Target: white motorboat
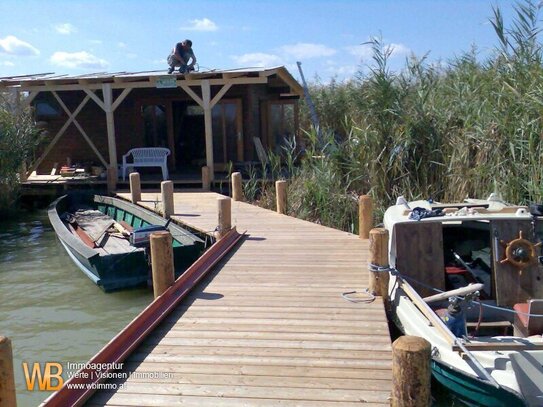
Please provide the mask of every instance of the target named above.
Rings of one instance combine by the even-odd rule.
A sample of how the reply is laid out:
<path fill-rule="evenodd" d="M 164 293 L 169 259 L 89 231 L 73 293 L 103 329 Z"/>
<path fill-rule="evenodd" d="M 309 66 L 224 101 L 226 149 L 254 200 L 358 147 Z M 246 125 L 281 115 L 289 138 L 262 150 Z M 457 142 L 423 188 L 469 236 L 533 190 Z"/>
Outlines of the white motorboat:
<path fill-rule="evenodd" d="M 543 260 L 541 254 L 541 242 L 543 235 L 543 217 L 536 207 L 510 206 L 491 195 L 488 200 L 467 200 L 463 203 L 441 204 L 424 201 L 406 202 L 403 198 L 385 212 L 384 223 L 389 232 L 389 260 L 391 268 L 389 289 L 393 319 L 404 334 L 423 337 L 432 344 L 432 371 L 435 378 L 463 400 L 475 405 L 500 406 L 528 405 L 543 406 Z"/>

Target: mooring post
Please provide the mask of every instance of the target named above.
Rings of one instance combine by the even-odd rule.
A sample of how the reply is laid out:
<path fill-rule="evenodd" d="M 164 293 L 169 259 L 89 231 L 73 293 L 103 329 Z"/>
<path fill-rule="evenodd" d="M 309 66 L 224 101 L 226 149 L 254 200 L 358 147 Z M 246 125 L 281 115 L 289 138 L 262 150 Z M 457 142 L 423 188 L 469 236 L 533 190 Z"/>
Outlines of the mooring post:
<path fill-rule="evenodd" d="M 373 207 L 372 198 L 368 195 L 361 195 L 358 200 L 359 208 L 359 237 L 362 239 L 368 239 L 370 230 L 373 226 Z"/>
<path fill-rule="evenodd" d="M 210 189 L 210 170 L 208 166 L 203 166 L 202 169 L 202 189 L 205 191 L 209 191 Z"/>
<path fill-rule="evenodd" d="M 223 237 L 230 231 L 232 227 L 231 222 L 231 199 L 228 197 L 217 197 L 218 207 L 218 228 L 217 239 L 219 240 Z"/>
<path fill-rule="evenodd" d="M 0 407 L 16 407 L 16 395 L 14 374 L 13 357 L 11 341 L 8 337 L 0 336 Z"/>
<path fill-rule="evenodd" d="M 162 203 L 163 207 L 163 218 L 169 219 L 174 213 L 174 186 L 172 181 L 162 181 L 161 184 Z"/>
<path fill-rule="evenodd" d="M 401 336 L 392 345 L 393 353 L 392 368 L 393 388 L 391 405 L 394 407 L 421 407 L 430 406 L 431 398 L 431 368 L 430 364 L 431 356 L 431 345 L 426 339 L 415 336 Z"/>
<path fill-rule="evenodd" d="M 277 212 L 281 214 L 287 214 L 287 181 L 283 180 L 277 180 L 276 183 L 276 204 Z"/>
<path fill-rule="evenodd" d="M 117 170 L 115 167 L 109 166 L 107 170 L 107 188 L 109 195 L 113 195 L 116 190 L 117 186 Z"/>
<path fill-rule="evenodd" d="M 243 199 L 242 181 L 242 177 L 240 172 L 234 172 L 231 176 L 232 197 L 234 201 L 242 201 Z"/>
<path fill-rule="evenodd" d="M 140 175 L 138 172 L 134 172 L 130 174 L 129 178 L 130 182 L 131 202 L 135 204 L 139 201 L 141 201 L 141 188 Z"/>
<path fill-rule="evenodd" d="M 152 232 L 150 239 L 152 274 L 154 298 L 156 298 L 166 291 L 173 283 L 175 279 L 174 270 L 174 264 L 172 244 L 173 242 L 172 236 L 169 231 Z"/>
<path fill-rule="evenodd" d="M 383 228 L 374 228 L 369 232 L 370 248 L 370 260 L 369 291 L 374 294 L 382 297 L 386 307 L 388 308 L 388 298 L 389 270 L 381 271 L 377 269 L 381 267 L 385 268 L 388 267 L 388 230 Z"/>

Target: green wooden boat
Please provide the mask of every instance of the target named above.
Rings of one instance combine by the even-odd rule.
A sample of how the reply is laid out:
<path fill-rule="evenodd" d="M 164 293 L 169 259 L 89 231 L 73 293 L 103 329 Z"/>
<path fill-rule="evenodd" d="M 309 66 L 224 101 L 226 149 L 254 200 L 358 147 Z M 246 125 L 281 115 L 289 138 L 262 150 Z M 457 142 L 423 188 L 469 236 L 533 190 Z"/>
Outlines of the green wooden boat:
<path fill-rule="evenodd" d="M 204 251 L 204 241 L 190 232 L 171 222 L 167 223 L 163 218 L 141 207 L 119 199 L 99 195 L 78 193 L 62 196 L 53 202 L 48 209 L 49 219 L 60 241 L 75 264 L 97 285 L 107 292 L 147 285 L 150 281 L 149 249 L 141 245 L 132 246 L 130 237 L 134 232 L 153 225 L 165 226 L 172 235 L 175 272 L 177 277 L 193 263 Z"/>

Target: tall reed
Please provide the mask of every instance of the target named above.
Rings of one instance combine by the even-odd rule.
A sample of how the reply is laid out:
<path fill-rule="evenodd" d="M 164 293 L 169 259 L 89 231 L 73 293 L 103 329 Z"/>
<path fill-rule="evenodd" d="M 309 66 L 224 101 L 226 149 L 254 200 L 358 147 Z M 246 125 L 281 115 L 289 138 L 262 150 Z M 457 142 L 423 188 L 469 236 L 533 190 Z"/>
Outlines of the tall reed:
<path fill-rule="evenodd" d="M 19 175 L 22 163 L 29 161 L 39 140 L 39 132 L 35 127 L 31 113 L 28 109 L 24 109 L 20 108 L 20 102 L 12 99 L 10 95 L 4 95 L 0 94 L 0 215 L 0 219 L 5 218 L 7 214 L 16 211 L 16 204 L 19 196 L 20 184 L 20 180 Z"/>
<path fill-rule="evenodd" d="M 319 152 L 312 132 L 307 109 L 302 103 L 301 120 L 306 151 L 298 167 L 289 170 L 291 201 L 290 214 L 351 231 L 356 231 L 356 212 L 353 208 L 354 196 L 369 192 L 377 203 L 376 223 L 386 207 L 394 203 L 397 196 L 402 195 L 409 199 L 429 198 L 446 201 L 461 200 L 467 197 L 485 197 L 496 190 L 509 202 L 521 204 L 543 201 L 543 87 L 542 46 L 540 42 L 539 4 L 532 1 L 521 1 L 514 6 L 515 18 L 510 27 L 505 27 L 500 9 L 494 7 L 491 22 L 499 42 L 491 56 L 483 60 L 475 48 L 445 63 L 438 65 L 428 63 L 425 58 L 409 57 L 402 72 L 390 71 L 388 61 L 391 51 L 379 38 L 372 39 L 373 61 L 369 71 L 360 71 L 356 78 L 348 82 L 314 83 L 310 86 L 322 129 L 327 136 L 327 143 Z M 260 187 L 259 196 L 271 206 L 273 191 L 269 180 Z M 269 179 L 281 175 L 277 168 L 267 174 Z"/>

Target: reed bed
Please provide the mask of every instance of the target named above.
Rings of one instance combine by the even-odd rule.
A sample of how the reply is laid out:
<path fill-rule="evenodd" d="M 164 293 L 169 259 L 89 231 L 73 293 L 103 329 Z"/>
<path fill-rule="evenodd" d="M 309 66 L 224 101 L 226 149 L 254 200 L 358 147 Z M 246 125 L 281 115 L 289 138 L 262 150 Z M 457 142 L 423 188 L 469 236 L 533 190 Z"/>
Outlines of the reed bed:
<path fill-rule="evenodd" d="M 40 132 L 35 126 L 30 110 L 19 108 L 20 104 L 9 100 L 9 95 L 0 95 L 0 220 L 7 220 L 7 215 L 16 212 L 20 188 L 20 183 L 19 174 L 21 170 L 22 163 L 30 159 L 39 140 Z"/>
<path fill-rule="evenodd" d="M 391 52 L 378 37 L 373 39 L 373 64 L 349 82 L 311 83 L 310 90 L 320 121 L 323 139 L 318 141 L 315 130 L 311 128 L 307 107 L 302 104 L 301 115 L 302 133 L 300 146 L 286 145 L 280 155 L 270 154 L 270 163 L 262 169 L 264 181 L 258 181 L 255 170 L 245 187 L 247 196 L 264 206 L 273 207 L 273 180 L 283 178 L 289 179 L 289 214 L 352 232 L 357 232 L 356 196 L 369 193 L 376 203 L 375 222 L 380 222 L 384 209 L 394 203 L 398 196 L 403 195 L 409 200 L 430 198 L 443 201 L 455 201 L 470 197 L 484 198 L 493 192 L 499 192 L 506 201 L 519 204 L 543 201 L 543 75 L 539 20 L 540 5 L 532 1 L 522 1 L 514 6 L 516 16 L 510 27 L 505 27 L 500 9 L 493 8 L 491 22 L 497 36 L 497 44 L 493 53 L 483 59 L 476 47 L 445 63 L 431 64 L 424 58 L 409 57 L 400 73 L 391 71 L 388 62 Z"/>

